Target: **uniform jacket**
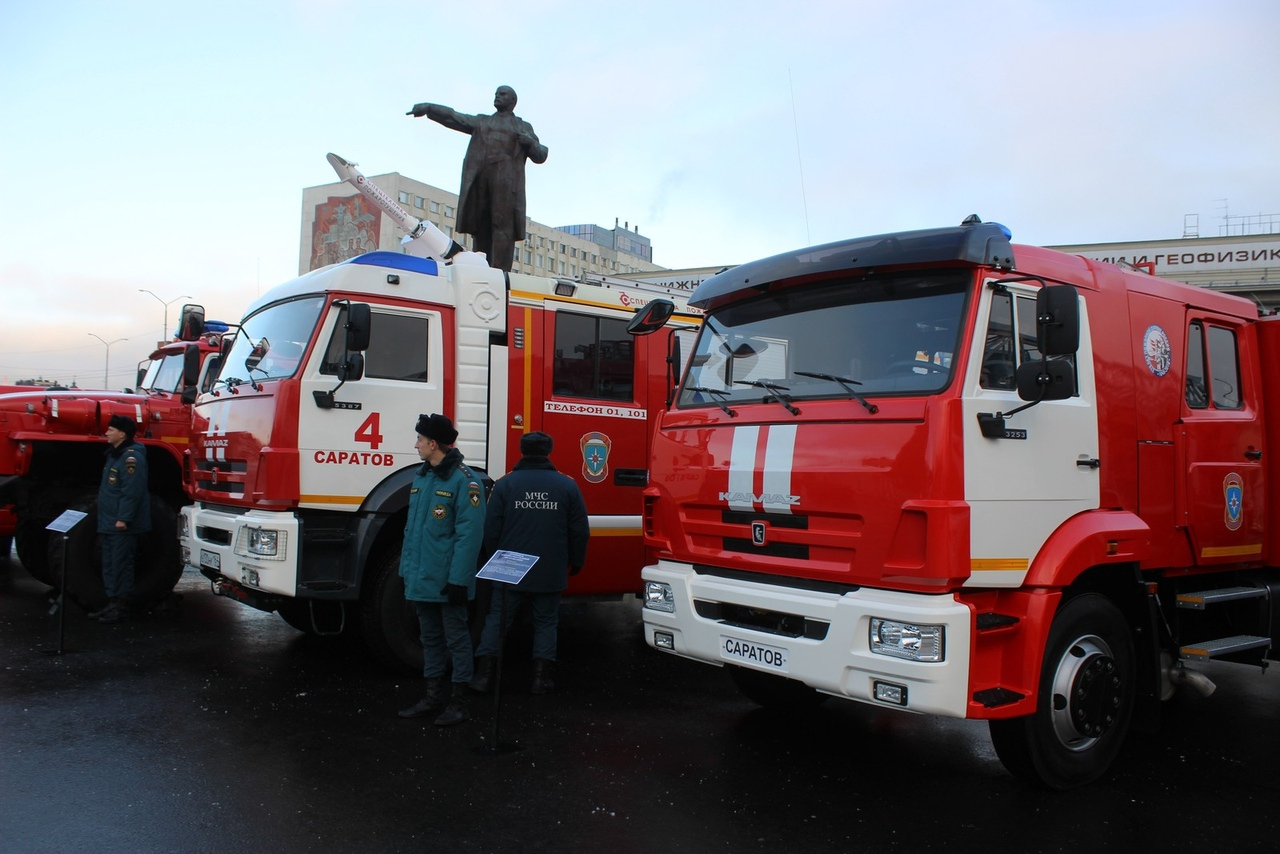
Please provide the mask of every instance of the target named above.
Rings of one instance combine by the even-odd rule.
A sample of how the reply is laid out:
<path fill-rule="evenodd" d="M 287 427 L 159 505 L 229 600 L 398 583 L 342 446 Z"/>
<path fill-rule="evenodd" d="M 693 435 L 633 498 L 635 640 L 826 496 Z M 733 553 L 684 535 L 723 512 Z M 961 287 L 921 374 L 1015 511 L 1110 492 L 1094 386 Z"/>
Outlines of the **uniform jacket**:
<path fill-rule="evenodd" d="M 567 586 L 569 566 L 581 567 L 585 561 L 589 532 L 588 516 L 580 489 L 572 478 L 557 471 L 548 457 L 524 456 L 514 467 L 512 472 L 498 480 L 491 496 L 485 523 L 485 551 L 507 550 L 539 556 L 538 562 L 514 588 L 525 592 L 559 592 Z"/>
<path fill-rule="evenodd" d="M 117 447 L 108 446 L 98 495 L 98 533 L 117 533 L 116 522 L 123 521 L 127 524 L 126 533 L 145 533 L 151 530 L 151 513 L 146 448 L 137 442 L 123 442 Z"/>
<path fill-rule="evenodd" d="M 478 559 L 483 540 L 485 505 L 484 491 L 479 477 L 463 463 L 462 454 L 452 447 L 436 467 L 424 462 L 412 483 L 399 572 L 404 580 L 406 600 L 427 602 L 446 602 L 445 584 L 465 585 L 473 597 Z"/>
<path fill-rule="evenodd" d="M 494 218 L 508 216 L 514 239 L 518 242 L 526 236 L 525 158 L 541 164 L 548 158 L 548 148 L 539 143 L 531 125 L 512 113 L 479 114 L 475 115 L 460 113 L 448 107 L 433 104 L 428 106 L 426 116 L 450 129 L 469 134 L 471 138 L 464 158 L 456 229 L 468 234 L 487 232 L 490 224 L 481 220 L 485 212 L 471 192 L 484 172 L 490 187 L 503 190 L 506 195 L 492 199 Z M 518 138 L 521 130 L 534 137 L 535 142 L 526 152 Z"/>

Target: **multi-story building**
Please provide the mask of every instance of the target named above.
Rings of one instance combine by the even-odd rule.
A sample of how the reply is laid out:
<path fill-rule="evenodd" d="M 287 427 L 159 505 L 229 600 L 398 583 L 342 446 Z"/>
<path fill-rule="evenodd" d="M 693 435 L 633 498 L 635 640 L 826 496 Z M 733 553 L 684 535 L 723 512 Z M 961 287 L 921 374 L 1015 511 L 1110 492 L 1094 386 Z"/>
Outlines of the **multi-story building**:
<path fill-rule="evenodd" d="M 666 269 L 653 264 L 651 241 L 626 223 L 611 229 L 596 225 L 547 226 L 527 219 L 525 241 L 517 243 L 512 271 L 537 275 L 576 278 L 582 274 L 617 275 Z M 377 249 L 398 251 L 403 233 L 397 225 L 347 183 L 337 182 L 306 188 L 303 192 L 299 269 L 302 273 Z M 470 236 L 455 232 L 458 195 L 395 173 L 372 176 L 370 180 L 399 203 L 410 215 L 429 221 L 467 248 L 471 247 Z"/>

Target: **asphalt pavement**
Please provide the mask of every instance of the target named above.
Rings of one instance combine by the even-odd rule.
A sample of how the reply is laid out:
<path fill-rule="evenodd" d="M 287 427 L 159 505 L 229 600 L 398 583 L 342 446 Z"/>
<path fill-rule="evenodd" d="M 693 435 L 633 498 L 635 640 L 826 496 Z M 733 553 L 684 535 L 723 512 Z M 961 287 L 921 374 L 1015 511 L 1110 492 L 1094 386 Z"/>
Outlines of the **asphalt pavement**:
<path fill-rule="evenodd" d="M 651 650 L 643 642 L 637 601 L 564 605 L 556 691 L 539 697 L 528 693 L 529 628 L 517 622 L 508 647 L 497 731 L 492 696 L 473 696 L 472 720 L 451 729 L 396 716 L 421 693 L 421 678 L 372 665 L 355 644 L 301 635 L 279 619 L 213 596 L 201 576 L 185 574 L 174 607 L 136 621 L 106 626 L 89 620 L 74 604 L 64 615 L 49 613 L 49 592 L 12 558 L 0 558 L 0 852 L 519 852 L 1062 851 L 1273 851 L 1278 824 L 1276 766 L 1280 759 L 1280 673 L 1217 663 L 1204 671 L 1220 686 L 1214 697 L 1180 695 L 1167 705 L 1162 733 L 1132 736 L 1112 775 L 1082 790 L 1056 794 L 1027 788 L 1003 771 L 981 722 L 924 717 L 832 700 L 799 719 L 757 709 L 717 670 Z"/>

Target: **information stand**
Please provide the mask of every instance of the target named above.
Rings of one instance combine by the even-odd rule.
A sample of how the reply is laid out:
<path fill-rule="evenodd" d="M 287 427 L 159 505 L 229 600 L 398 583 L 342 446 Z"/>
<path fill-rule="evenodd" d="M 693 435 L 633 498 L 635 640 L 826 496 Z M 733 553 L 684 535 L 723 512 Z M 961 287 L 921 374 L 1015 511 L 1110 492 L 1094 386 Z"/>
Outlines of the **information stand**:
<path fill-rule="evenodd" d="M 49 613 L 58 613 L 58 647 L 52 650 L 42 650 L 43 654 L 58 655 L 73 651 L 64 648 L 66 611 L 65 602 L 69 532 L 89 514 L 73 510 L 67 510 L 45 527 L 50 531 L 62 535 L 62 558 L 61 575 L 58 595 Z"/>
<path fill-rule="evenodd" d="M 538 560 L 538 556 L 499 549 L 486 563 L 476 575 L 477 579 L 489 580 L 501 585 L 498 652 L 496 657 L 493 694 L 493 727 L 491 744 L 480 748 L 482 753 L 501 753 L 519 750 L 520 746 L 515 743 L 503 744 L 500 740 L 500 723 L 502 667 L 507 627 L 507 596 L 509 587 L 520 582 Z"/>

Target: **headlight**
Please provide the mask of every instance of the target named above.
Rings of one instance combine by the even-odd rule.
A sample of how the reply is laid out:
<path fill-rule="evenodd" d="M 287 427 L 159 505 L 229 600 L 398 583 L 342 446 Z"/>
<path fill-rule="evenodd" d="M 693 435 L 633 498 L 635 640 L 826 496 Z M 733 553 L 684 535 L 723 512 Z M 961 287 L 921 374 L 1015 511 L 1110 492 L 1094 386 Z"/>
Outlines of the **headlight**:
<path fill-rule="evenodd" d="M 928 662 L 938 662 L 944 660 L 944 627 L 940 625 L 920 625 L 873 617 L 870 622 L 870 649 L 874 653 L 915 661 Z"/>
<path fill-rule="evenodd" d="M 673 592 L 670 585 L 657 582 L 645 582 L 644 589 L 644 607 L 651 610 L 674 613 L 675 605 Z"/>
<path fill-rule="evenodd" d="M 274 530 L 256 529 L 249 529 L 247 547 L 249 553 L 253 555 L 266 556 L 276 556 L 278 548 L 279 532 Z"/>

